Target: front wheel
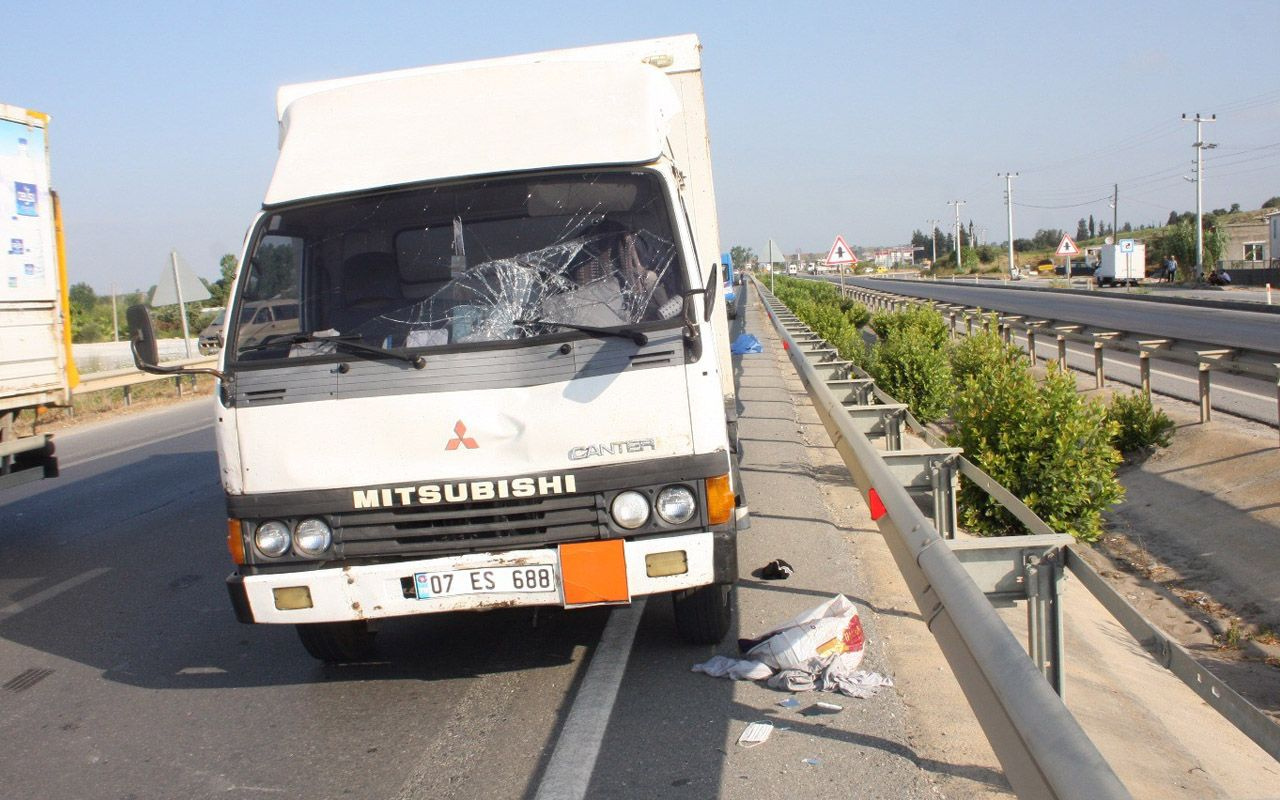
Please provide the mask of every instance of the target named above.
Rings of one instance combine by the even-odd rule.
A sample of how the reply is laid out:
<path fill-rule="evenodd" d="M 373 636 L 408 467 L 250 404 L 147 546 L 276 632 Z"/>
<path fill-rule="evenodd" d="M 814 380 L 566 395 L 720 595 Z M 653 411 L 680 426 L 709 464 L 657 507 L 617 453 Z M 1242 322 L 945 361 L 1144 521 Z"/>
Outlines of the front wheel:
<path fill-rule="evenodd" d="M 367 622 L 362 621 L 301 624 L 295 626 L 300 640 L 309 654 L 318 660 L 330 663 L 344 663 L 368 660 L 375 651 L 375 632 L 369 629 Z"/>
<path fill-rule="evenodd" d="M 718 644 L 729 631 L 731 616 L 732 584 L 713 584 L 713 585 L 672 593 L 674 615 L 677 632 L 681 639 L 692 644 Z"/>

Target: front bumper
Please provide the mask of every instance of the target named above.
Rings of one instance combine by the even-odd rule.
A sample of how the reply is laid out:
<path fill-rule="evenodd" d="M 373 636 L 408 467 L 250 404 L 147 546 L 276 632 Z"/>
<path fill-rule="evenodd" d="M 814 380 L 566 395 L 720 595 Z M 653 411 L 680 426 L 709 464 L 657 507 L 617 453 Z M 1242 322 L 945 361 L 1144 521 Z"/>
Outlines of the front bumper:
<path fill-rule="evenodd" d="M 626 581 L 621 595 L 599 602 L 567 602 L 561 546 L 489 553 L 478 553 L 393 563 L 242 576 L 235 573 L 226 580 L 239 621 L 250 623 L 286 624 L 351 621 L 465 610 L 547 605 L 568 607 L 629 602 L 631 597 L 731 582 L 737 578 L 735 541 L 731 534 L 707 531 L 620 542 Z M 406 590 L 406 582 L 418 573 L 539 565 L 551 565 L 557 578 L 554 592 L 509 592 L 459 595 L 421 599 Z M 646 567 L 646 556 L 683 550 L 688 568 L 679 574 L 651 578 Z M 276 591 L 306 586 L 312 607 L 285 610 L 278 607 Z"/>

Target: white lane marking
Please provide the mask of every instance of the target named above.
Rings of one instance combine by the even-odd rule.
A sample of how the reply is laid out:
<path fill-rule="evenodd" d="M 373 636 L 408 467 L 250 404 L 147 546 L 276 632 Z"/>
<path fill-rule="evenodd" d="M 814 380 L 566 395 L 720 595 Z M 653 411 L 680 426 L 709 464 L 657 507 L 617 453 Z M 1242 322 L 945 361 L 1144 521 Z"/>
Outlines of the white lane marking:
<path fill-rule="evenodd" d="M 642 597 L 630 606 L 613 610 L 585 675 L 575 697 L 535 796 L 535 800 L 581 800 L 585 797 L 630 654 L 636 631 L 645 607 L 646 597 Z"/>
<path fill-rule="evenodd" d="M 0 609 L 0 622 L 5 620 L 42 603 L 110 571 L 111 568 L 102 567 L 89 570 L 55 585 L 45 589 L 22 600 L 13 602 L 7 606 Z"/>
<path fill-rule="evenodd" d="M 104 452 L 99 453 L 66 463 L 60 464 L 60 469 L 66 469 L 79 466 L 146 446 L 162 443 L 189 435 L 212 427 L 212 423 L 204 423 L 199 426 L 174 433 L 164 437 L 128 445 Z"/>

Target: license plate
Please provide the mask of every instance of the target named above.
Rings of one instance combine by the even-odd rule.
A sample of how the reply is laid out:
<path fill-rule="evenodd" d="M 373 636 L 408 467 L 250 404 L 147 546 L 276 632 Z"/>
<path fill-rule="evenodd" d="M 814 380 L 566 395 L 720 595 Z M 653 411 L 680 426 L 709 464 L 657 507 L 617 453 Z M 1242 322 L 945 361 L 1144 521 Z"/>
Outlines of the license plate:
<path fill-rule="evenodd" d="M 549 565 L 531 565 L 525 566 L 494 567 L 448 571 L 415 573 L 414 582 L 417 599 L 424 599 L 472 594 L 542 592 L 556 592 L 557 588 L 554 566 Z"/>

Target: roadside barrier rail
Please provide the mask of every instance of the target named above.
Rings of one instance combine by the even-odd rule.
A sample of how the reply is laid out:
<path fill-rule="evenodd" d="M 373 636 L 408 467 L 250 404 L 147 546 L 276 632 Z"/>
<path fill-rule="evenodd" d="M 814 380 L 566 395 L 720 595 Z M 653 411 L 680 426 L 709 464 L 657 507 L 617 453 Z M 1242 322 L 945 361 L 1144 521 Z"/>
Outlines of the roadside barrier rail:
<path fill-rule="evenodd" d="M 181 397 L 183 391 L 182 382 L 185 377 L 194 385 L 194 376 L 179 376 L 159 375 L 143 372 L 134 368 L 126 368 L 81 375 L 79 382 L 72 392 L 73 396 L 81 396 L 95 392 L 123 387 L 125 404 L 131 404 L 131 388 L 137 385 L 157 381 L 170 380 L 174 381 L 176 394 Z M 167 362 L 165 366 L 186 367 L 216 367 L 217 359 L 216 355 L 178 360 Z"/>
<path fill-rule="evenodd" d="M 1139 615 L 1071 546 L 1072 537 L 1057 533 L 1009 491 L 918 422 L 907 408 L 876 387 L 873 380 L 812 332 L 759 282 L 753 281 L 835 447 L 860 490 L 926 622 L 944 654 L 1019 798 L 1124 798 L 1128 792 L 1063 703 L 1063 643 L 1059 597 L 1064 570 L 1069 570 L 1156 659 L 1272 756 L 1280 760 L 1280 727 L 1197 663 L 1189 653 Z M 955 483 L 960 474 L 977 484 L 1026 525 L 1032 535 L 960 541 L 945 537 L 955 535 Z M 1030 656 L 996 613 L 989 599 L 1027 599 Z M 902 449 L 902 425 L 925 441 L 927 448 Z M 920 509 L 931 494 L 933 520 Z"/>
<path fill-rule="evenodd" d="M 1057 345 L 1057 360 L 1060 369 L 1067 370 L 1067 343 L 1071 341 L 1091 345 L 1096 388 L 1102 389 L 1105 382 L 1105 352 L 1109 350 L 1137 355 L 1141 390 L 1149 399 L 1151 394 L 1150 363 L 1153 358 L 1198 367 L 1198 396 L 1201 423 L 1210 421 L 1212 414 L 1212 371 L 1227 372 L 1276 382 L 1277 427 L 1280 432 L 1280 351 L 1267 351 L 1182 338 L 1160 337 L 1066 320 L 1026 317 L 959 303 L 950 303 L 850 285 L 842 287 L 844 294 L 876 310 L 898 310 L 909 305 L 924 305 L 937 310 L 948 320 L 952 337 L 971 334 L 975 328 L 993 320 L 1003 340 L 1013 344 L 1016 331 L 1024 338 L 1026 350 L 1033 363 L 1037 363 L 1036 342 L 1040 336 L 1053 337 Z"/>

